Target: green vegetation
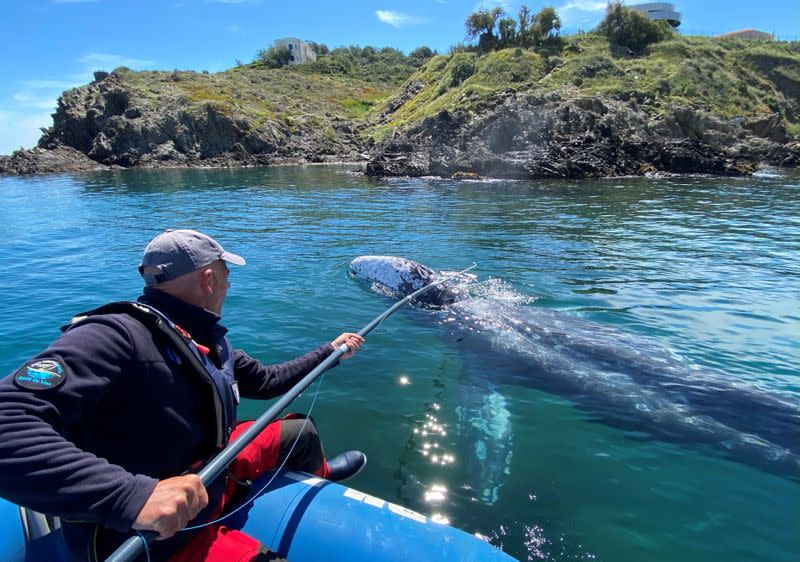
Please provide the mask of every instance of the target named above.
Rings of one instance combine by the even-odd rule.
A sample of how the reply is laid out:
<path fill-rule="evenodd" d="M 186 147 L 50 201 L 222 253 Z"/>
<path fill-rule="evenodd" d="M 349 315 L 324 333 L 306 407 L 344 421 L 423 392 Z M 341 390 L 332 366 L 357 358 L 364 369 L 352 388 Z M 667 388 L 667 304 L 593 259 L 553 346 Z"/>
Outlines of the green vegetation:
<path fill-rule="evenodd" d="M 343 108 L 351 115 L 362 117 L 369 113 L 376 103 L 382 100 L 384 96 L 376 89 L 372 87 L 368 87 L 363 90 L 358 98 L 343 98 L 340 103 Z"/>
<path fill-rule="evenodd" d="M 157 107 L 183 106 L 187 112 L 201 112 L 207 105 L 219 112 L 247 123 L 254 129 L 270 122 L 276 122 L 284 125 L 324 123 L 338 119 L 350 120 L 361 118 L 376 104 L 388 98 L 394 91 L 393 86 L 349 76 L 295 71 L 293 67 L 272 69 L 260 63 L 238 66 L 216 74 L 181 71 L 166 72 L 150 71 L 135 72 L 125 69 L 117 69 L 114 74 L 123 79 L 135 103 Z"/>
<path fill-rule="evenodd" d="M 483 53 L 514 47 L 523 48 L 532 48 L 552 46 L 561 47 L 561 39 L 559 33 L 561 26 L 560 17 L 553 7 L 547 6 L 534 15 L 526 5 L 522 5 L 518 12 L 516 20 L 506 16 L 504 9 L 500 6 L 490 10 L 482 9 L 470 14 L 465 22 L 466 40 L 478 40 L 477 46 L 459 45 L 453 48 L 454 51 L 468 51 L 472 50 Z M 594 31 L 608 38 L 611 44 L 626 48 L 636 53 L 641 53 L 649 45 L 672 37 L 673 32 L 666 22 L 651 20 L 640 12 L 624 6 L 620 0 L 612 0 L 608 5 L 606 16 Z"/>
<path fill-rule="evenodd" d="M 324 53 L 315 63 L 274 68 L 260 59 L 216 74 L 180 71 L 168 72 L 136 72 L 119 68 L 113 73 L 123 79 L 133 101 L 153 107 L 181 107 L 187 112 L 201 112 L 210 107 L 252 127 L 314 127 L 331 136 L 340 122 L 347 121 L 363 136 L 378 139 L 397 128 L 408 126 L 443 111 L 463 110 L 479 113 L 497 105 L 497 97 L 512 94 L 542 96 L 555 91 L 566 97 L 605 95 L 639 105 L 655 115 L 677 104 L 706 110 L 724 118 L 750 118 L 778 113 L 790 134 L 800 135 L 800 44 L 682 36 L 678 34 L 650 45 L 637 57 L 596 32 L 560 37 L 542 32 L 553 20 L 523 14 L 527 27 L 515 22 L 514 41 L 520 41 L 520 29 L 528 30 L 531 21 L 542 23 L 533 47 L 516 46 L 484 52 L 474 47 L 440 56 L 424 46 L 407 55 L 390 48 L 342 47 L 331 50 L 317 44 Z M 510 37 L 508 25 L 502 33 L 495 25 L 492 32 L 498 41 Z"/>
<path fill-rule="evenodd" d="M 642 105 L 655 115 L 676 104 L 706 110 L 725 118 L 749 118 L 779 113 L 790 134 L 800 134 L 800 44 L 678 36 L 650 45 L 647 56 L 634 56 L 621 51 L 598 32 L 562 37 L 559 45 L 544 45 L 533 49 L 509 48 L 482 54 L 474 52 L 455 52 L 448 56 L 440 55 L 428 61 L 405 85 L 420 83 L 422 87 L 383 122 L 368 129 L 367 134 L 379 137 L 391 131 L 420 121 L 443 110 L 462 110 L 480 112 L 491 105 L 494 97 L 512 92 L 541 96 L 554 91 L 573 97 L 604 95 Z M 384 111 L 391 101 L 373 109 L 372 114 Z"/>
<path fill-rule="evenodd" d="M 512 47 L 528 48 L 550 43 L 558 43 L 558 31 L 561 27 L 560 19 L 554 8 L 546 7 L 532 17 L 528 6 L 522 5 L 515 20 L 505 16 L 504 8 L 498 7 L 491 10 L 483 9 L 471 14 L 465 22 L 466 34 L 468 40 L 478 39 L 477 51 L 485 53 L 490 51 Z"/>
<path fill-rule="evenodd" d="M 285 46 L 274 46 L 258 51 L 256 60 L 270 68 L 279 68 L 288 64 L 291 59 L 292 55 L 291 51 Z"/>
<path fill-rule="evenodd" d="M 151 71 L 135 72 L 121 66 L 112 73 L 123 80 L 132 104 L 154 108 L 179 107 L 188 113 L 202 114 L 210 109 L 234 119 L 248 128 L 276 127 L 294 130 L 302 126 L 318 128 L 327 136 L 334 137 L 337 123 L 348 122 L 355 123 L 367 118 L 376 107 L 393 96 L 398 87 L 435 53 L 427 47 L 420 47 L 408 56 L 393 48 L 343 47 L 331 50 L 324 45 L 312 43 L 312 47 L 321 55 L 316 63 L 283 67 L 282 63 L 287 57 L 288 49 L 272 47 L 259 51 L 254 62 L 247 64 L 240 63 L 226 71 L 214 74 L 175 70 L 171 72 Z"/>
<path fill-rule="evenodd" d="M 317 61 L 289 67 L 292 71 L 308 74 L 320 74 L 344 76 L 376 85 L 380 84 L 398 86 L 414 72 L 418 69 L 423 62 L 435 53 L 426 47 L 420 47 L 407 56 L 397 49 L 387 47 L 379 49 L 371 46 L 360 47 L 356 46 L 336 48 L 318 57 Z"/>
<path fill-rule="evenodd" d="M 648 45 L 662 41 L 672 36 L 673 32 L 666 22 L 652 20 L 643 14 L 633 9 L 623 6 L 620 0 L 613 0 L 608 7 L 606 15 L 596 30 L 608 38 L 611 43 L 626 47 L 634 52 L 642 52 Z"/>
<path fill-rule="evenodd" d="M 465 53 L 455 56 L 449 70 L 450 79 L 447 84 L 443 84 L 444 88 L 458 86 L 475 73 L 476 68 L 475 63 L 477 57 Z"/>

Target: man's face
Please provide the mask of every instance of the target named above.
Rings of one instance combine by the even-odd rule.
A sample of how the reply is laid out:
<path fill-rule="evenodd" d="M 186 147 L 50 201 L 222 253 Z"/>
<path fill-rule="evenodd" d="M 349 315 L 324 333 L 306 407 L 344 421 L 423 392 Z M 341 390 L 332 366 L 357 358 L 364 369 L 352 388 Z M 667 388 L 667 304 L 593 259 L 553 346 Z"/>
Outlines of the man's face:
<path fill-rule="evenodd" d="M 213 277 L 213 287 L 209 305 L 208 304 L 207 309 L 217 314 L 221 315 L 222 306 L 228 290 L 230 286 L 228 278 L 229 276 L 229 270 L 226 264 L 222 259 L 211 264 L 211 268 Z"/>

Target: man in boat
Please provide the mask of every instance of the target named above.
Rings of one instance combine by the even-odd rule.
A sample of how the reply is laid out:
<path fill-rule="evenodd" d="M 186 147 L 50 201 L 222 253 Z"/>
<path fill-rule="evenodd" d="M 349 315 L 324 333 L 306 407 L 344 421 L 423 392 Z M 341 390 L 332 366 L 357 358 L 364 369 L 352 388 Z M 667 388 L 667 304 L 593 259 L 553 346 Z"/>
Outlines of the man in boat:
<path fill-rule="evenodd" d="M 103 559 L 134 531 L 153 531 L 159 535 L 149 551 L 149 558 L 185 562 L 203 560 L 282 560 L 254 539 L 221 524 L 201 526 L 228 511 L 241 488 L 271 468 L 282 465 L 336 481 L 355 475 L 367 461 L 364 454 L 353 450 L 326 461 L 313 420 L 294 414 L 269 425 L 232 463 L 228 474 L 205 488 L 194 471 L 250 425 L 237 422 L 236 411 L 240 397 L 269 399 L 284 393 L 344 343 L 349 348 L 348 357 L 364 343 L 360 335 L 347 332 L 294 360 L 268 366 L 231 347 L 219 322 L 228 287 L 228 264 L 245 265 L 244 258 L 226 251 L 212 238 L 194 230 L 173 230 L 156 236 L 146 247 L 139 269 L 146 286 L 136 303 L 113 303 L 77 316 L 49 348 L 0 381 L 0 496 L 27 508 L 61 517 L 64 539 L 73 558 L 83 560 Z M 179 532 L 187 526 L 199 529 Z"/>

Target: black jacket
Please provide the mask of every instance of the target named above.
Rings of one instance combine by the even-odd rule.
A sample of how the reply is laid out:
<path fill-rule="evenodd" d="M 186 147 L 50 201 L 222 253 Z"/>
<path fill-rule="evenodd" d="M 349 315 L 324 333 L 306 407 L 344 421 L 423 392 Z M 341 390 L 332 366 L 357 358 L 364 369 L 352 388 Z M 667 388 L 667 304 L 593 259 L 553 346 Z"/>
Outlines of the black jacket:
<path fill-rule="evenodd" d="M 158 480 L 184 473 L 194 462 L 209 458 L 217 449 L 213 439 L 215 414 L 208 385 L 200 383 L 198 375 L 177 363 L 163 338 L 126 313 L 92 316 L 62 335 L 50 347 L 0 382 L 0 497 L 38 511 L 74 520 L 97 522 L 110 529 L 128 531 Z M 267 366 L 238 350 L 234 352 L 234 372 L 242 397 L 271 398 L 282 394 L 333 352 L 332 345 L 326 344 L 290 362 Z M 156 308 L 191 333 L 195 341 L 206 346 L 226 333 L 216 314 L 148 288 L 139 300 Z M 41 365 L 55 374 L 42 384 L 25 375 L 26 371 L 41 378 Z M 215 359 L 214 348 L 208 357 Z"/>

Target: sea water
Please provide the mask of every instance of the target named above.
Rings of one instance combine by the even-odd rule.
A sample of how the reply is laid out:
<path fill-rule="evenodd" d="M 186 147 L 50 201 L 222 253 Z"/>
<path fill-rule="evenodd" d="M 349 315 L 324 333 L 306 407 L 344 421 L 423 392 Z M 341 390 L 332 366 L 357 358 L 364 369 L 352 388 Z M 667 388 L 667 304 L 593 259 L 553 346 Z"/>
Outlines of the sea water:
<path fill-rule="evenodd" d="M 246 267 L 233 267 L 224 317 L 233 344 L 265 362 L 285 361 L 347 330 L 357 330 L 392 303 L 348 276 L 348 261 L 366 253 L 409 257 L 437 269 L 457 270 L 477 261 L 478 280 L 498 282 L 525 306 L 545 307 L 655 339 L 691 364 L 726 373 L 732 381 L 798 397 L 800 275 L 798 173 L 773 169 L 748 178 L 666 177 L 573 181 L 452 181 L 436 179 L 369 179 L 347 167 L 282 167 L 233 170 L 137 170 L 0 178 L 0 246 L 4 263 L 0 285 L 0 372 L 7 374 L 54 339 L 71 315 L 113 300 L 136 298 L 142 286 L 136 268 L 147 240 L 166 228 L 198 228 L 216 237 L 227 248 L 248 258 Z M 502 406 L 513 433 L 513 450 L 503 484 L 489 500 L 469 483 L 481 451 L 459 431 L 459 406 L 471 372 L 461 352 L 416 311 L 398 312 L 374 331 L 360 353 L 331 371 L 292 406 L 294 411 L 313 412 L 329 455 L 355 447 L 368 453 L 368 467 L 348 485 L 486 537 L 520 560 L 687 561 L 791 561 L 800 555 L 800 482 L 734 462 L 713 451 L 652 440 L 600 424 L 568 401 L 528 385 L 496 385 L 490 397 Z M 269 404 L 246 400 L 241 416 L 255 418 Z"/>

